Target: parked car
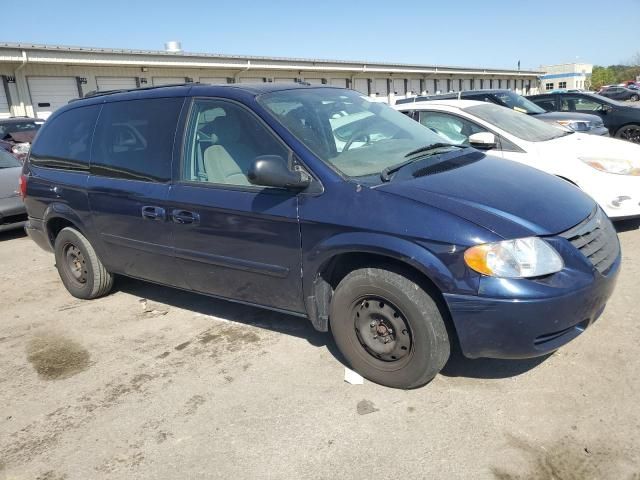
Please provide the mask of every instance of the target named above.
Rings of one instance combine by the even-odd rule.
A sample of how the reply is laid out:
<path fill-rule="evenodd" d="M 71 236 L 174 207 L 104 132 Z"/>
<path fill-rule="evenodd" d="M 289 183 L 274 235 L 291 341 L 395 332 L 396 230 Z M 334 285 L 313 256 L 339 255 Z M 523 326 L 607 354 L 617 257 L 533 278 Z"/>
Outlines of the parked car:
<path fill-rule="evenodd" d="M 600 90 L 599 90 L 597 94 L 608 98 L 622 101 L 626 100 L 637 101 L 640 99 L 640 95 L 638 91 L 626 87 L 616 86 L 612 86 L 610 87 L 606 87 Z"/>
<path fill-rule="evenodd" d="M 7 119 L 0 119 L 0 147 L 22 160 L 26 157 L 35 135 L 44 122 L 43 120 L 26 117 L 12 117 Z"/>
<path fill-rule="evenodd" d="M 558 124 L 579 132 L 597 135 L 605 135 L 609 134 L 602 121 L 597 115 L 571 112 L 549 112 L 520 95 L 510 90 L 500 89 L 496 90 L 473 90 L 451 94 L 431 96 L 420 96 L 397 101 L 396 105 L 432 100 L 462 99 L 484 101 L 507 107 L 526 114 L 534 116 L 538 119 L 554 125 Z"/>
<path fill-rule="evenodd" d="M 424 102 L 408 105 L 403 105 L 398 108 L 443 137 L 444 141 L 458 145 L 472 146 L 490 151 L 504 158 L 528 165 L 564 179 L 579 187 L 594 198 L 611 219 L 620 219 L 640 216 L 640 146 L 607 137 L 599 137 L 568 131 L 561 131 L 533 118 L 503 107 L 474 101 L 455 101 Z"/>
<path fill-rule="evenodd" d="M 27 215 L 25 205 L 19 195 L 18 188 L 18 183 L 21 175 L 22 167 L 22 163 L 13 156 L 0 148 L 0 232 L 23 227 L 27 219 Z"/>
<path fill-rule="evenodd" d="M 389 107 L 346 89 L 269 83 L 159 87 L 82 99 L 59 109 L 49 118 L 33 144 L 20 184 L 29 215 L 28 233 L 37 244 L 54 253 L 61 280 L 71 294 L 86 300 L 109 293 L 116 273 L 309 318 L 316 329 L 331 332 L 349 366 L 375 382 L 399 388 L 417 387 L 431 380 L 445 364 L 454 340 L 468 357 L 519 358 L 546 354 L 576 337 L 599 316 L 613 290 L 621 261 L 618 238 L 608 218 L 592 199 L 567 182 L 528 167 L 444 142 L 438 135 Z"/>
<path fill-rule="evenodd" d="M 590 93 L 578 93 L 562 94 L 545 94 L 529 96 L 529 100 L 546 110 L 571 113 L 588 113 L 595 114 L 601 117 L 611 136 L 640 144 L 640 108 Z"/>

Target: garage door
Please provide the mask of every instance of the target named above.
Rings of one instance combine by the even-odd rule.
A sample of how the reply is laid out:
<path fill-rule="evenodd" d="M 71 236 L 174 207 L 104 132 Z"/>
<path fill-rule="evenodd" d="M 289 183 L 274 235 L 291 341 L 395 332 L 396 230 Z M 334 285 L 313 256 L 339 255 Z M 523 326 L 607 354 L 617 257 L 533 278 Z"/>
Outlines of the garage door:
<path fill-rule="evenodd" d="M 321 85 L 323 81 L 322 82 L 322 78 L 307 78 L 305 77 L 304 81 L 312 85 Z"/>
<path fill-rule="evenodd" d="M 277 83 L 295 83 L 295 79 L 293 78 L 274 78 L 274 82 Z"/>
<path fill-rule="evenodd" d="M 97 85 L 99 91 L 120 90 L 124 90 L 133 89 L 137 88 L 136 81 L 135 77 L 96 77 L 96 81 Z"/>
<path fill-rule="evenodd" d="M 403 79 L 393 79 L 393 90 L 396 95 L 405 95 L 405 80 Z"/>
<path fill-rule="evenodd" d="M 333 86 L 341 87 L 345 88 L 347 84 L 347 80 L 345 79 L 338 78 L 334 78 L 330 80 L 330 84 Z"/>
<path fill-rule="evenodd" d="M 185 82 L 185 77 L 153 77 L 152 82 L 153 80 L 153 86 L 173 85 L 178 84 L 184 84 Z"/>
<path fill-rule="evenodd" d="M 7 118 L 11 116 L 10 110 L 6 96 L 5 90 L 3 86 L 1 84 L 0 87 L 0 118 Z"/>
<path fill-rule="evenodd" d="M 30 94 L 35 116 L 42 119 L 48 118 L 56 109 L 65 105 L 71 100 L 79 97 L 77 82 L 75 77 L 28 77 L 28 83 Z"/>
<path fill-rule="evenodd" d="M 388 93 L 387 88 L 387 79 L 375 79 L 374 86 L 374 92 L 379 95 L 384 95 L 385 97 Z"/>
<path fill-rule="evenodd" d="M 202 77 L 199 79 L 200 83 L 207 84 L 226 84 L 227 82 L 227 78 L 225 77 Z"/>
<path fill-rule="evenodd" d="M 416 95 L 421 93 L 420 84 L 420 79 L 410 79 L 409 82 L 409 91 Z"/>
<path fill-rule="evenodd" d="M 263 83 L 264 81 L 265 80 L 261 77 L 242 77 L 244 78 L 240 78 L 240 83 Z"/>
<path fill-rule="evenodd" d="M 354 81 L 354 90 L 355 90 L 362 93 L 366 95 L 368 94 L 368 79 L 364 78 L 356 78 Z"/>

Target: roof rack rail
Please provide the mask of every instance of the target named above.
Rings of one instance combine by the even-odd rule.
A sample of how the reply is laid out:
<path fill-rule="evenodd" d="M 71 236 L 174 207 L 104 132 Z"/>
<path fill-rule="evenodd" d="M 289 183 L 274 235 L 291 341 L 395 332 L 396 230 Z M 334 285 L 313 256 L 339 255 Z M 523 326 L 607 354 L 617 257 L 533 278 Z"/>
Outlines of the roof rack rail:
<path fill-rule="evenodd" d="M 97 90 L 91 91 L 86 93 L 83 98 L 91 98 L 110 95 L 120 93 L 132 92 L 133 91 L 150 90 L 169 87 L 184 86 L 190 86 L 199 84 L 201 82 L 190 82 L 188 83 L 181 83 L 162 85 L 143 87 L 136 88 L 130 89 L 119 89 L 99 91 Z M 82 99 L 79 98 L 77 99 L 72 99 L 67 103 L 71 103 Z"/>

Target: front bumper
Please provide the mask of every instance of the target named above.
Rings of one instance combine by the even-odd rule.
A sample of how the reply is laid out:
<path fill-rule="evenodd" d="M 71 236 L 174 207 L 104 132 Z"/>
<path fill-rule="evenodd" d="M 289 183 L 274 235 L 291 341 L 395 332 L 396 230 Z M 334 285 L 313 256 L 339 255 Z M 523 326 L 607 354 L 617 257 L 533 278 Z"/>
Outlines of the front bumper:
<path fill-rule="evenodd" d="M 589 135 L 606 136 L 610 136 L 609 130 L 606 127 L 602 126 L 603 127 L 598 127 L 582 133 L 591 134 Z"/>
<path fill-rule="evenodd" d="M 553 351 L 577 337 L 599 317 L 614 289 L 620 267 L 621 258 L 620 253 L 605 275 L 598 272 L 577 249 L 569 260 L 565 256 L 565 270 L 542 280 L 529 280 L 521 279 L 513 281 L 502 279 L 484 278 L 486 286 L 479 296 L 449 294 L 444 295 L 454 323 L 463 354 L 471 359 L 481 357 L 514 359 L 540 356 Z M 556 247 L 564 241 L 558 240 Z"/>

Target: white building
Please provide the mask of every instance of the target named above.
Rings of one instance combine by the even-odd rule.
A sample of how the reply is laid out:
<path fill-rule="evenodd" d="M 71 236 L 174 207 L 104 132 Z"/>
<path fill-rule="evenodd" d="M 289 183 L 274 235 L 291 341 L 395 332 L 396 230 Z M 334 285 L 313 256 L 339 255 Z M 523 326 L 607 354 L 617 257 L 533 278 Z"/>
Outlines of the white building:
<path fill-rule="evenodd" d="M 542 92 L 558 89 L 575 89 L 588 90 L 591 85 L 590 81 L 592 73 L 593 65 L 582 63 L 568 63 L 563 64 L 544 66 L 540 68 L 545 73 L 540 78 Z"/>
<path fill-rule="evenodd" d="M 172 43 L 166 51 L 149 51 L 0 43 L 0 73 L 4 88 L 0 88 L 0 117 L 27 115 L 46 118 L 57 108 L 91 91 L 100 90 L 128 89 L 174 83 L 297 82 L 303 81 L 313 84 L 328 84 L 351 88 L 390 103 L 407 95 L 476 89 L 505 88 L 523 92 L 537 92 L 539 72 L 502 69 L 343 61 L 189 53 L 182 52 Z"/>

